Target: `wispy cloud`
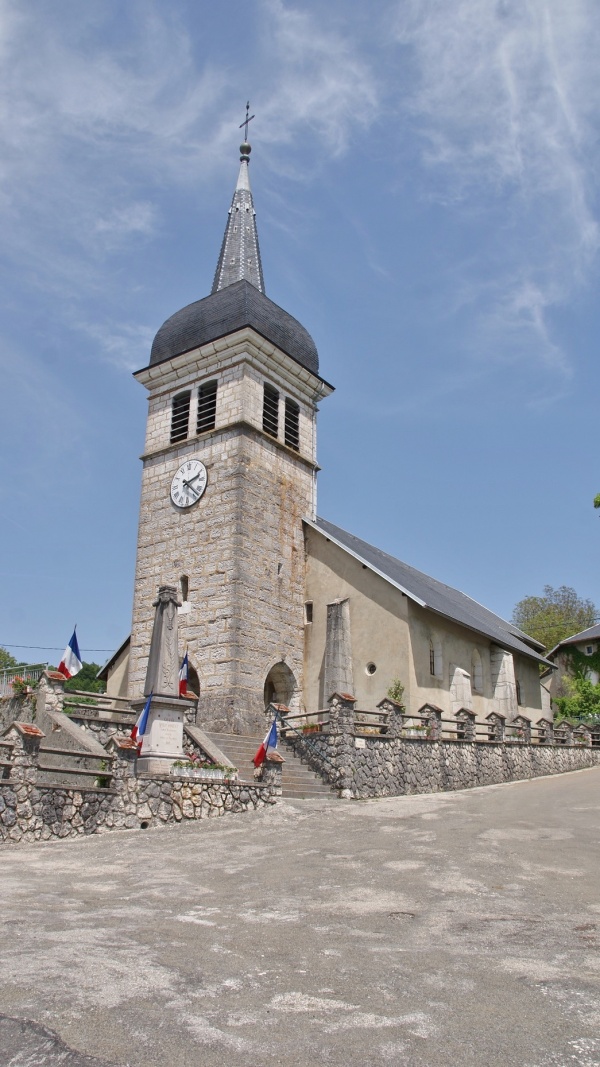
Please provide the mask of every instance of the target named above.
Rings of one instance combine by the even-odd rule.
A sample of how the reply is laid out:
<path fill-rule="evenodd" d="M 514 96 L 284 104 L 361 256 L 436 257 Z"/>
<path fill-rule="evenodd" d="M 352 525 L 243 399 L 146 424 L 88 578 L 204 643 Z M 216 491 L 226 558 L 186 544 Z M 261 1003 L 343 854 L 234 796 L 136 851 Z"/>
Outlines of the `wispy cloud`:
<path fill-rule="evenodd" d="M 574 286 L 585 280 L 599 247 L 599 229 L 591 190 L 597 163 L 597 120 L 600 97 L 600 75 L 597 58 L 600 47 L 600 21 L 594 0 L 529 0 L 525 3 L 514 0 L 457 0 L 451 5 L 439 0 L 424 5 L 418 0 L 403 0 L 397 9 L 395 32 L 414 75 L 408 106 L 423 142 L 423 163 L 444 178 L 444 195 L 478 210 L 484 198 L 495 197 L 497 206 L 503 209 L 501 241 L 503 261 L 496 273 L 496 293 L 480 319 L 498 339 L 503 328 L 507 340 L 528 336 L 530 349 L 554 369 L 565 373 L 569 360 L 552 339 L 548 313 L 571 294 Z"/>
<path fill-rule="evenodd" d="M 160 197 L 165 186 L 189 184 L 212 168 L 200 165 L 203 125 L 210 127 L 214 110 L 227 82 L 227 74 L 213 69 L 209 58 L 199 68 L 192 54 L 189 35 L 174 18 L 162 17 L 153 3 L 137 5 L 140 20 L 120 21 L 118 38 L 111 37 L 111 4 L 103 12 L 69 4 L 53 9 L 53 18 L 40 17 L 40 5 L 25 9 L 8 0 L 0 0 L 0 143 L 0 216 L 3 234 L 3 265 L 23 287 L 34 286 L 37 300 L 51 300 L 56 326 L 61 315 L 68 330 L 79 320 L 86 323 L 103 301 L 102 323 L 108 315 L 118 321 L 124 312 L 123 295 L 129 288 L 117 279 L 126 255 L 138 251 L 161 231 Z M 127 345 L 107 336 L 102 324 L 97 329 L 98 352 L 115 362 Z M 144 325 L 133 323 L 115 331 L 119 336 L 144 334 Z"/>
<path fill-rule="evenodd" d="M 103 322 L 85 322 L 79 321 L 78 329 L 96 342 L 107 361 L 132 372 L 147 364 L 153 337 L 153 331 L 147 326 L 138 324 L 111 322 L 107 324 Z"/>
<path fill-rule="evenodd" d="M 77 312 L 77 304 L 104 296 L 107 310 L 118 322 L 123 313 L 108 264 L 110 258 L 137 251 L 162 231 L 161 198 L 165 188 L 191 187 L 214 179 L 225 166 L 231 174 L 231 131 L 240 119 L 240 81 L 255 85 L 266 161 L 275 171 L 294 167 L 283 149 L 299 135 L 318 139 L 321 159 L 340 153 L 347 144 L 350 126 L 362 126 L 372 119 L 378 101 L 375 81 L 358 43 L 343 23 L 322 26 L 319 15 L 279 0 L 260 0 L 254 9 L 255 35 L 243 61 L 215 62 L 209 47 L 210 37 L 195 36 L 181 9 L 168 12 L 156 2 L 134 3 L 128 16 L 118 4 L 97 8 L 67 3 L 54 8 L 52 18 L 44 16 L 45 7 L 35 2 L 27 9 L 12 0 L 0 0 L 0 206 L 5 260 L 58 302 L 64 302 L 68 327 L 78 319 L 111 360 L 132 361 L 123 338 L 144 336 L 144 325 L 133 323 L 108 336 L 103 325 L 93 326 L 89 307 Z"/>
<path fill-rule="evenodd" d="M 380 96 L 378 81 L 369 58 L 365 53 L 351 23 L 329 25 L 321 12 L 315 12 L 276 0 L 262 0 L 268 19 L 262 48 L 274 58 L 273 79 L 263 109 L 265 136 L 271 143 L 288 144 L 298 135 L 299 130 L 312 132 L 331 155 L 337 155 L 347 147 L 351 130 L 367 126 L 377 114 Z"/>

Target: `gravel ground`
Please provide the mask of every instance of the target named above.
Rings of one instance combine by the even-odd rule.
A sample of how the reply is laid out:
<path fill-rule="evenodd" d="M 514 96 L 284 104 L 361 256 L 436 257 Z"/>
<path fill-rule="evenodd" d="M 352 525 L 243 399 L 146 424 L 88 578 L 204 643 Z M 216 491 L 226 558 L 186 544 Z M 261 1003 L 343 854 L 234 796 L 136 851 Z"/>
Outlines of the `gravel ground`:
<path fill-rule="evenodd" d="M 0 1062 L 3 1067 L 230 1067 L 307 1067 L 316 1063 L 341 1067 L 392 1064 L 396 1067 L 593 1067 L 600 1064 L 600 920 L 598 814 L 600 767 L 560 776 L 454 793 L 358 802 L 332 800 L 281 802 L 272 810 L 158 830 L 119 832 L 79 840 L 3 849 L 0 867 L 2 950 L 0 972 Z"/>

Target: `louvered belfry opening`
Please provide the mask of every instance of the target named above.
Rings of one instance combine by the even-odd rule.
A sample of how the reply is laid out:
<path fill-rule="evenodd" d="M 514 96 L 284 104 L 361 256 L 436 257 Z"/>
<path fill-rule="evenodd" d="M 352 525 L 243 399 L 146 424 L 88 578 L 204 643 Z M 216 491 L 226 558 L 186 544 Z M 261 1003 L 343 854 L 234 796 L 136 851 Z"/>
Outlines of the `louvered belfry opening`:
<path fill-rule="evenodd" d="M 274 387 L 267 383 L 264 383 L 263 414 L 263 431 L 276 439 L 278 435 L 278 422 L 279 392 Z"/>
<path fill-rule="evenodd" d="M 199 388 L 198 395 L 197 433 L 201 433 L 215 428 L 216 418 L 217 388 L 217 381 L 211 381 L 202 384 Z"/>
<path fill-rule="evenodd" d="M 171 443 L 186 439 L 188 435 L 190 400 L 191 395 L 190 391 L 186 391 L 175 396 L 172 405 L 171 429 L 170 440 Z"/>
<path fill-rule="evenodd" d="M 299 405 L 290 398 L 285 398 L 285 417 L 284 436 L 285 444 L 297 451 L 299 450 Z"/>

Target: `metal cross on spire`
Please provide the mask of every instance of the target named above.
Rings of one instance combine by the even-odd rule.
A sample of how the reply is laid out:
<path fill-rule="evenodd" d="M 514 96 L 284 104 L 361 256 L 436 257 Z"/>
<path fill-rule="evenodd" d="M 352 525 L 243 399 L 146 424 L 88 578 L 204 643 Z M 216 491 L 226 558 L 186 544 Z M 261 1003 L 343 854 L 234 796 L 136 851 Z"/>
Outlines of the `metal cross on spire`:
<path fill-rule="evenodd" d="M 247 143 L 248 139 L 248 128 L 249 122 L 254 119 L 255 115 L 249 116 L 249 106 L 249 100 L 246 105 L 246 115 L 245 119 L 239 126 L 240 130 L 243 126 L 245 129 L 244 138 Z"/>

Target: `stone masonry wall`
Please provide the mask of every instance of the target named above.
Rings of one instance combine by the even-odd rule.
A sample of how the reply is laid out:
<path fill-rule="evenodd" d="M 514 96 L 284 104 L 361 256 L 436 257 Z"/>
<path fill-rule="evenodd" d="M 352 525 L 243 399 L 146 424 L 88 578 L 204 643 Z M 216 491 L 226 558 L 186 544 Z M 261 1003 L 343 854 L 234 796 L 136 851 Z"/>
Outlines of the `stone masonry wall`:
<path fill-rule="evenodd" d="M 27 722 L 33 722 L 35 719 L 35 697 L 31 696 L 17 697 L 0 697 L 0 728 L 7 726 L 11 723 L 16 720 Z"/>
<path fill-rule="evenodd" d="M 240 813 L 274 803 L 280 788 L 275 779 L 266 785 L 250 785 L 233 782 L 205 782 L 164 777 L 144 778 L 133 777 L 130 759 L 115 759 L 113 766 L 115 776 L 113 788 L 68 788 L 37 784 L 37 761 L 42 732 L 27 724 L 15 723 L 5 735 L 5 743 L 12 746 L 12 766 L 9 780 L 0 779 L 0 841 L 5 844 L 66 838 L 105 832 L 115 829 L 146 828 L 158 825 L 220 816 L 230 813 Z"/>
<path fill-rule="evenodd" d="M 263 688 L 268 671 L 284 658 L 301 687 L 303 664 L 304 550 L 302 518 L 311 507 L 313 472 L 310 466 L 253 430 L 239 429 L 188 442 L 173 452 L 146 460 L 143 477 L 131 653 L 130 685 L 137 695 L 142 692 L 153 617 L 153 604 L 159 584 L 167 581 L 177 584 L 182 573 L 189 576 L 189 613 L 179 615 L 179 647 L 187 646 L 190 661 L 198 673 L 202 695 L 202 724 L 235 732 L 251 732 L 264 726 Z M 208 486 L 202 499 L 187 511 L 176 511 L 168 497 L 173 471 L 191 454 L 202 459 L 208 469 Z"/>
<path fill-rule="evenodd" d="M 240 733 L 264 728 L 264 684 L 270 669 L 283 660 L 294 675 L 298 691 L 302 688 L 304 619 L 304 547 L 302 518 L 314 510 L 315 446 L 315 404 L 329 389 L 250 329 L 138 374 L 150 393 L 139 524 L 129 678 L 131 697 L 142 694 L 153 615 L 152 604 L 160 584 L 179 584 L 183 574 L 189 579 L 188 602 L 179 619 L 180 646 L 187 646 L 190 663 L 198 673 L 202 696 L 202 725 Z M 170 483 L 179 465 L 192 456 L 203 460 L 209 478 L 204 496 L 190 509 L 175 509 L 169 498 Z M 207 377 L 218 380 L 216 429 L 196 436 L 194 421 L 197 383 Z M 169 445 L 171 401 L 174 395 L 188 386 L 193 392 L 189 438 Z M 268 380 L 280 392 L 280 424 L 277 440 L 262 431 L 263 384 Z M 284 440 L 284 397 L 293 398 L 300 406 L 299 452 L 287 446 Z"/>
<path fill-rule="evenodd" d="M 275 802 L 270 789 L 258 786 L 244 786 L 233 783 L 185 783 L 166 778 L 149 780 L 130 778 L 121 781 L 116 790 L 100 789 L 73 789 L 45 786 L 39 788 L 18 782 L 0 783 L 0 843 L 59 839 L 106 832 L 115 829 L 140 829 L 163 824 L 222 816 L 228 813 L 241 813 Z"/>
<path fill-rule="evenodd" d="M 326 732 L 306 735 L 297 732 L 288 737 L 288 742 L 311 767 L 338 790 L 340 796 L 354 799 L 456 790 L 550 775 L 600 765 L 600 748 L 586 744 L 537 744 L 507 741 L 497 742 L 464 741 L 401 737 L 402 715 L 399 710 L 390 720 L 388 735 L 360 736 L 360 723 L 356 723 L 353 702 L 336 695 L 330 703 L 329 720 Z"/>
<path fill-rule="evenodd" d="M 364 749 L 355 751 L 352 762 L 350 791 L 353 797 L 359 798 L 447 791 L 508 782 L 580 769 L 600 764 L 600 750 L 582 746 L 551 746 L 524 744 L 473 743 L 446 741 L 435 742 L 407 738 L 388 741 L 368 740 Z"/>

